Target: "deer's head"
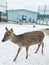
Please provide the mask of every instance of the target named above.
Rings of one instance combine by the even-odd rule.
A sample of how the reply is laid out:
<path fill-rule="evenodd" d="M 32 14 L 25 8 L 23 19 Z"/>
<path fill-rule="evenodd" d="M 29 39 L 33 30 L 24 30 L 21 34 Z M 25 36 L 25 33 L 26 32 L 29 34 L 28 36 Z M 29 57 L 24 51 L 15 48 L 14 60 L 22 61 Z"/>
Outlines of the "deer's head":
<path fill-rule="evenodd" d="M 4 42 L 10 39 L 11 34 L 13 31 L 13 29 L 8 30 L 7 26 L 6 28 L 5 26 L 6 31 L 2 40 L 2 42 Z"/>

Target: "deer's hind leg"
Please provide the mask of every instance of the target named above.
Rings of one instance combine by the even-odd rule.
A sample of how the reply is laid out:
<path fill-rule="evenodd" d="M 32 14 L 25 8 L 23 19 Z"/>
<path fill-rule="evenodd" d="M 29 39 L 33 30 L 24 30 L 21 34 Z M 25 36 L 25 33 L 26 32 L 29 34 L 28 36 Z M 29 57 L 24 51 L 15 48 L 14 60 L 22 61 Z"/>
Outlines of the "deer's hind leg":
<path fill-rule="evenodd" d="M 43 52 L 44 43 L 42 41 L 42 54 Z"/>
<path fill-rule="evenodd" d="M 37 50 L 34 52 L 37 53 L 41 45 L 42 45 L 42 54 L 43 52 L 44 43 L 42 41 L 38 46 Z"/>
<path fill-rule="evenodd" d="M 38 48 L 36 49 L 35 53 L 37 53 L 41 45 L 42 44 L 38 44 Z"/>

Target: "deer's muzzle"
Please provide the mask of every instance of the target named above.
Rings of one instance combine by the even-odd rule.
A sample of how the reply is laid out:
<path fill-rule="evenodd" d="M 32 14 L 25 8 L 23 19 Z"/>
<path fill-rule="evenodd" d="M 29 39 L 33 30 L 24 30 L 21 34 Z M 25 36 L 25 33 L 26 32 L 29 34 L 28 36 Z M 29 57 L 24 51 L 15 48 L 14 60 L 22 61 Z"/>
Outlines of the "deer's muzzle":
<path fill-rule="evenodd" d="M 4 42 L 4 39 L 1 41 Z"/>

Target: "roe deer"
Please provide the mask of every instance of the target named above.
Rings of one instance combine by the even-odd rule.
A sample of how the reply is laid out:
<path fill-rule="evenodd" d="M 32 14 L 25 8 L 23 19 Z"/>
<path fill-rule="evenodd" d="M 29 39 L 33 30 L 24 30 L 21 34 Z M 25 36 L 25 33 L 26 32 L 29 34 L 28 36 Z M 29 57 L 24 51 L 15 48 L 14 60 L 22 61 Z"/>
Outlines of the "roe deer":
<path fill-rule="evenodd" d="M 19 52 L 21 51 L 22 47 L 26 47 L 26 60 L 28 57 L 28 52 L 29 46 L 36 44 L 38 44 L 38 47 L 36 51 L 34 52 L 37 53 L 41 45 L 42 45 L 42 54 L 43 52 L 43 48 L 44 44 L 43 41 L 44 37 L 44 33 L 41 31 L 36 31 L 24 33 L 20 35 L 16 35 L 13 33 L 13 29 L 8 30 L 7 26 L 6 29 L 5 27 L 6 31 L 4 35 L 4 39 L 3 37 L 2 42 L 4 42 L 8 40 L 10 40 L 14 43 L 20 46 L 19 47 L 19 48 L 17 53 L 14 59 L 14 62 L 18 56 Z"/>

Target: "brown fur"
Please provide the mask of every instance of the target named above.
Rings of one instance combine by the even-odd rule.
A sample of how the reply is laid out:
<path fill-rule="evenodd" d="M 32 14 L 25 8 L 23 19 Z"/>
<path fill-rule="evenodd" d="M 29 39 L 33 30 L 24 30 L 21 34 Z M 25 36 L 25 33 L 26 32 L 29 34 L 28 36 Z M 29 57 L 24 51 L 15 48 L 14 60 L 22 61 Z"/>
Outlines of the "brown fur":
<path fill-rule="evenodd" d="M 14 61 L 15 61 L 18 55 L 21 50 L 22 47 L 26 47 L 26 60 L 28 57 L 28 50 L 30 45 L 38 44 L 38 47 L 36 51 L 34 52 L 37 53 L 41 44 L 42 46 L 42 54 L 43 52 L 43 43 L 44 45 L 43 41 L 44 37 L 44 33 L 42 31 L 38 31 L 28 32 L 20 35 L 16 35 L 14 34 L 12 29 L 10 30 L 7 29 L 7 26 L 6 28 L 6 33 L 5 31 L 4 37 L 2 41 L 3 42 L 9 39 L 14 43 L 20 46 L 19 47 L 16 57 L 15 55 L 15 57 Z"/>

